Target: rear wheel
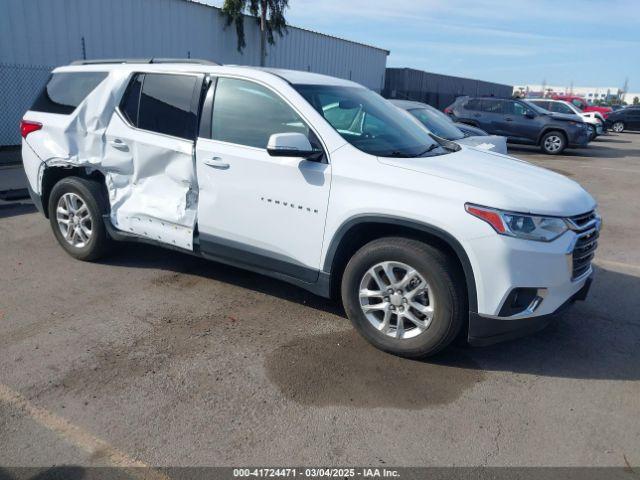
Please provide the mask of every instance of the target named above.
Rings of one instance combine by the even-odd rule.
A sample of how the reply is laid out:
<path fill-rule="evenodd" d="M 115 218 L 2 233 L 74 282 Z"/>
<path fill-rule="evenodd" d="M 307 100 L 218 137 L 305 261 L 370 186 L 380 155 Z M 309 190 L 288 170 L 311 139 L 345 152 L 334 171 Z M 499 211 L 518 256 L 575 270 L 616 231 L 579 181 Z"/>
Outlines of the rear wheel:
<path fill-rule="evenodd" d="M 398 237 L 389 237 L 373 241 L 360 249 L 350 260 L 345 270 L 342 281 L 342 297 L 345 310 L 356 329 L 373 345 L 387 352 L 411 358 L 425 357 L 437 353 L 453 341 L 463 325 L 467 313 L 466 294 L 462 277 L 454 261 L 443 252 L 429 245 L 415 240 Z"/>
<path fill-rule="evenodd" d="M 625 127 L 624 123 L 620 121 L 616 121 L 618 122 L 614 122 L 611 129 L 615 132 L 617 133 L 621 133 L 624 131 Z"/>
<path fill-rule="evenodd" d="M 98 182 L 77 177 L 68 177 L 59 181 L 53 188 L 50 195 L 48 208 L 50 221 L 55 237 L 63 248 L 73 257 L 85 261 L 95 260 L 103 256 L 109 249 L 111 242 L 104 225 L 102 215 L 108 212 L 108 208 L 102 194 L 101 187 Z"/>
<path fill-rule="evenodd" d="M 563 133 L 558 131 L 547 132 L 541 139 L 540 146 L 543 152 L 550 155 L 557 155 L 561 153 L 566 147 L 567 142 L 565 137 Z"/>

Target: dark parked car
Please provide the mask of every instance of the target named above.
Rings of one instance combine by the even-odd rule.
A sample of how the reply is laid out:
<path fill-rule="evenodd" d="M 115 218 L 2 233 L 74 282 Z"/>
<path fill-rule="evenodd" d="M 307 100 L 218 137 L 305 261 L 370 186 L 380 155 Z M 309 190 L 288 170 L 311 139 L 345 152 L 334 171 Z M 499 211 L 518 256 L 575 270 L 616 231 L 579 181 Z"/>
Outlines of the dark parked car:
<path fill-rule="evenodd" d="M 606 120 L 606 127 L 618 133 L 622 132 L 626 130 L 633 131 L 640 131 L 640 107 L 636 106 L 629 106 L 620 110 L 612 112 Z"/>
<path fill-rule="evenodd" d="M 555 155 L 559 154 L 567 147 L 577 147 L 586 146 L 589 141 L 589 129 L 586 123 L 576 115 L 568 115 L 551 112 L 517 99 L 507 99 L 476 97 L 459 97 L 454 103 L 445 110 L 454 120 L 481 128 L 491 134 L 506 136 L 508 142 L 522 144 L 539 145 L 544 153 Z"/>
<path fill-rule="evenodd" d="M 458 128 L 462 124 L 455 123 L 445 114 L 430 105 L 421 102 L 405 100 L 394 100 L 388 100 L 399 108 L 403 109 L 413 116 L 413 117 L 435 135 L 460 144 L 503 154 L 507 154 L 506 140 L 504 137 L 490 135 L 480 129 L 476 129 L 482 134 L 470 135 Z"/>

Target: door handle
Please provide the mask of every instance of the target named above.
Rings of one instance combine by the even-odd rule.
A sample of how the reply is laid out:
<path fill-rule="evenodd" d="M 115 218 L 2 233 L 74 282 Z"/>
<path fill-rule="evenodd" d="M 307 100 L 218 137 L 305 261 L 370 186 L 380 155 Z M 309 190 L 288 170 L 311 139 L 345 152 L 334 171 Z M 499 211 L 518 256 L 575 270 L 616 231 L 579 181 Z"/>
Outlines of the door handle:
<path fill-rule="evenodd" d="M 119 150 L 124 151 L 128 151 L 129 149 L 128 145 L 122 140 L 120 139 L 114 139 L 109 142 L 111 146 Z"/>
<path fill-rule="evenodd" d="M 506 116 L 505 121 L 510 122 L 514 121 L 513 120 L 512 118 L 508 117 L 507 118 Z"/>
<path fill-rule="evenodd" d="M 222 158 L 217 156 L 212 158 L 204 161 L 204 164 L 211 167 L 221 169 L 227 169 L 230 167 L 229 163 L 225 162 L 224 162 Z"/>

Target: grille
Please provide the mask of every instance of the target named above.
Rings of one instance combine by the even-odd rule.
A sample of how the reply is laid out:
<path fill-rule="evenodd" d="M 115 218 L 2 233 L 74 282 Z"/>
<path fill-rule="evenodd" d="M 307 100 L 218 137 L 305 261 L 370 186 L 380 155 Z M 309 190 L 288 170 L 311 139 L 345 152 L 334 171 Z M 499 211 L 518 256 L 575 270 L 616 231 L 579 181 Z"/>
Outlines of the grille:
<path fill-rule="evenodd" d="M 576 228 L 578 230 L 585 228 L 588 224 L 596 219 L 596 215 L 595 210 L 587 213 L 570 217 L 568 219 Z"/>
<path fill-rule="evenodd" d="M 573 250 L 572 271 L 572 278 L 575 279 L 589 271 L 591 267 L 591 263 L 594 257 L 598 242 L 599 233 L 597 229 L 592 229 L 580 235 L 577 240 Z"/>

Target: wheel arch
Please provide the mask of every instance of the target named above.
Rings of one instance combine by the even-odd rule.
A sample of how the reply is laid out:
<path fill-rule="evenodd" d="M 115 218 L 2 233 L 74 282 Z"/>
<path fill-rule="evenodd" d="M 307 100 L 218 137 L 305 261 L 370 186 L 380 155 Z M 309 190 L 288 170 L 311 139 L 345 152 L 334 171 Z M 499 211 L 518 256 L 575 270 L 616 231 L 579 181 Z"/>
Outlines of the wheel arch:
<path fill-rule="evenodd" d="M 552 132 L 552 131 L 556 131 L 562 134 L 565 140 L 565 144 L 569 145 L 568 144 L 568 138 L 569 138 L 566 131 L 561 127 L 557 126 L 548 126 L 544 128 L 543 128 L 538 137 L 536 144 L 540 145 L 543 138 L 546 134 Z"/>
<path fill-rule="evenodd" d="M 49 219 L 48 207 L 50 194 L 54 186 L 62 179 L 70 177 L 77 177 L 96 181 L 100 183 L 102 187 L 102 191 L 104 199 L 109 199 L 104 176 L 99 170 L 90 170 L 85 167 L 80 167 L 68 165 L 55 165 L 53 166 L 45 166 L 42 174 L 41 183 L 41 197 L 44 216 Z"/>
<path fill-rule="evenodd" d="M 340 281 L 348 260 L 356 251 L 367 243 L 378 238 L 396 235 L 409 237 L 423 241 L 450 253 L 457 262 L 463 275 L 464 275 L 470 312 L 477 312 L 477 290 L 472 266 L 466 251 L 457 239 L 447 232 L 435 226 L 421 222 L 397 217 L 381 215 L 359 215 L 344 222 L 336 231 L 327 250 L 322 270 L 330 275 L 329 289 L 332 297 L 337 298 L 340 286 Z"/>

